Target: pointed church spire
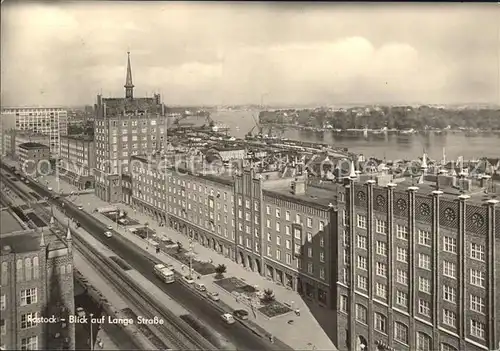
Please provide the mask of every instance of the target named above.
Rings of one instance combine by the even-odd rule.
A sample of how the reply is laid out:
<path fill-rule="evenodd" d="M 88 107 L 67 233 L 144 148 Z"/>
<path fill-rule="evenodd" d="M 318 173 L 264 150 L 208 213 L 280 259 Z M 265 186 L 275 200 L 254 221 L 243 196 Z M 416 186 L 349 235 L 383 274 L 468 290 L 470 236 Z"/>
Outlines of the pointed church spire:
<path fill-rule="evenodd" d="M 132 99 L 133 97 L 133 90 L 134 86 L 132 80 L 132 76 L 130 58 L 130 52 L 127 52 L 128 58 L 127 67 L 126 84 L 124 85 L 125 89 L 126 98 Z"/>
<path fill-rule="evenodd" d="M 44 247 L 46 244 L 45 245 L 44 232 L 42 227 L 41 232 L 41 234 L 40 247 Z"/>
<path fill-rule="evenodd" d="M 357 178 L 357 175 L 355 169 L 354 161 L 351 161 L 350 165 L 349 178 L 353 180 Z"/>
<path fill-rule="evenodd" d="M 72 240 L 71 233 L 71 229 L 68 227 L 70 226 L 68 226 L 66 238 L 66 240 Z"/>

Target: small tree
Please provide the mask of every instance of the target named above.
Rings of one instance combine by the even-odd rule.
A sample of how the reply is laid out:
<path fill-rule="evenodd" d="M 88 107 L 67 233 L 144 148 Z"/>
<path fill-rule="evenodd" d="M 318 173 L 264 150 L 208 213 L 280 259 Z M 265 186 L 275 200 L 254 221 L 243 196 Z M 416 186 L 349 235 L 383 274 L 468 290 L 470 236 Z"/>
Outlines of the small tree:
<path fill-rule="evenodd" d="M 264 292 L 264 296 L 262 297 L 262 301 L 266 303 L 269 303 L 275 300 L 275 298 L 274 293 L 272 289 L 265 289 Z"/>
<path fill-rule="evenodd" d="M 226 274 L 227 269 L 226 265 L 222 264 L 219 264 L 215 269 L 216 274 L 216 278 L 218 279 L 222 279 L 224 274 L 225 272 Z"/>
<path fill-rule="evenodd" d="M 177 252 L 180 253 L 182 252 L 183 246 L 181 242 L 177 241 Z"/>

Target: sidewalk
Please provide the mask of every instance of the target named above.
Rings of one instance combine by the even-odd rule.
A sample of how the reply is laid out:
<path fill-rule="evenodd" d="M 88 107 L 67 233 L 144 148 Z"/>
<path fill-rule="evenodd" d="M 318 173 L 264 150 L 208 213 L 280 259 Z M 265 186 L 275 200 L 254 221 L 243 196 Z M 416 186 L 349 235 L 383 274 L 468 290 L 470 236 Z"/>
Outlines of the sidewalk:
<path fill-rule="evenodd" d="M 257 324 L 277 338 L 296 349 L 304 350 L 321 349 L 336 350 L 336 348 L 318 323 L 301 297 L 295 292 L 278 285 L 257 274 L 246 269 L 230 259 L 226 258 L 207 248 L 195 243 L 194 250 L 198 259 L 206 261 L 212 260 L 214 265 L 223 264 L 227 267 L 226 277 L 238 277 L 249 285 L 256 286 L 261 290 L 266 289 L 272 289 L 278 302 L 290 304 L 293 309 L 299 309 L 301 314 L 298 318 L 293 312 L 270 319 L 259 312 L 254 315 L 249 312 L 249 320 Z M 168 227 L 160 227 L 154 219 L 144 214 L 139 213 L 129 206 L 122 204 L 116 204 L 116 207 L 127 211 L 130 217 L 142 223 L 148 222 L 150 228 L 160 236 L 166 236 L 175 242 L 180 241 L 184 247 L 189 247 L 189 239 L 185 236 Z M 234 309 L 244 309 L 251 311 L 248 305 L 236 301 L 235 297 L 215 284 L 212 276 L 205 276 L 200 279 L 207 287 L 209 291 L 218 292 L 222 301 Z M 93 194 L 83 194 L 70 198 L 72 202 L 83 206 L 86 211 L 90 213 L 96 208 L 109 206 L 110 204 L 101 200 Z M 146 249 L 148 246 L 144 240 L 133 234 L 125 228 L 119 227 L 118 232 L 134 243 Z M 182 264 L 162 252 L 154 255 L 166 263 L 173 265 L 176 270 L 182 272 Z M 111 220 L 102 215 L 96 215 L 101 222 L 112 224 Z M 153 246 L 149 244 L 149 250 L 153 254 Z M 54 178 L 49 184 L 56 183 Z M 293 320 L 293 324 L 288 324 L 289 320 Z"/>

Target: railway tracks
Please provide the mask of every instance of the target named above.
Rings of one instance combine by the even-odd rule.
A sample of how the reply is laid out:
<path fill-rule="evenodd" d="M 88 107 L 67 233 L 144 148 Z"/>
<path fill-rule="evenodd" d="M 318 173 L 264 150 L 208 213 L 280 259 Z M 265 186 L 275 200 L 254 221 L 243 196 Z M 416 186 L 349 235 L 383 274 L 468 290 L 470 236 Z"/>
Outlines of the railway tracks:
<path fill-rule="evenodd" d="M 183 350 L 216 350 L 216 347 L 211 344 L 200 335 L 186 323 L 166 308 L 126 274 L 115 262 L 99 253 L 94 247 L 81 238 L 77 231 L 70 229 L 72 234 L 73 245 L 91 265 L 95 267 L 110 284 L 121 294 L 123 298 L 134 306 L 141 312 L 145 322 L 148 322 L 147 327 L 155 334 L 167 343 L 172 349 Z M 37 215 L 43 219 L 46 223 L 50 223 L 52 215 L 45 207 L 37 203 L 33 203 L 31 206 Z M 6 183 L 22 199 L 27 202 L 36 201 L 33 196 L 24 192 L 12 181 L 9 178 Z M 64 237 L 60 236 L 61 241 L 66 241 Z M 3 173 L 1 178 L 6 179 Z"/>

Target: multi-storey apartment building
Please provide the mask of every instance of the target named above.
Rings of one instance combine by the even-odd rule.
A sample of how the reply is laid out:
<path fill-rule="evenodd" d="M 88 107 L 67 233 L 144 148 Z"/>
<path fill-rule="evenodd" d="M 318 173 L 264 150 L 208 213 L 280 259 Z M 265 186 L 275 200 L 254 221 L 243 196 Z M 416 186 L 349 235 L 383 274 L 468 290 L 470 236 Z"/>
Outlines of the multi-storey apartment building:
<path fill-rule="evenodd" d="M 464 191 L 469 181 L 456 182 L 451 176 L 434 176 L 435 184 L 390 183 L 383 187 L 375 185 L 375 180 L 369 180 L 364 184 L 352 178 L 348 181 L 345 194 L 345 210 L 342 223 L 343 238 L 338 252 L 338 276 L 337 337 L 339 350 L 364 350 L 376 347 L 380 350 L 492 350 L 498 348 L 500 337 L 499 311 L 500 301 L 499 259 L 500 239 L 500 210 L 497 205 L 498 201 L 484 194 L 485 187 Z M 459 184 L 461 191 L 448 185 L 440 186 L 446 184 Z M 484 184 L 488 177 L 483 177 Z"/>
<path fill-rule="evenodd" d="M 95 181 L 96 194 L 102 199 L 109 202 L 129 201 L 126 194 L 122 194 L 122 174 L 129 174 L 129 156 L 146 154 L 150 155 L 162 148 L 164 142 L 163 138 L 167 131 L 164 108 L 159 93 L 150 98 L 134 98 L 133 91 L 132 76 L 129 55 L 127 67 L 127 75 L 125 87 L 125 98 L 102 98 L 99 94 L 97 98 L 94 139 L 96 152 Z"/>
<path fill-rule="evenodd" d="M 2 109 L 2 119 L 8 119 L 10 124 L 14 124 L 17 131 L 30 131 L 35 133 L 44 134 L 49 137 L 49 145 L 51 153 L 59 155 L 60 137 L 62 135 L 67 135 L 67 111 L 61 108 L 55 108 L 22 107 L 18 108 L 8 108 Z"/>
<path fill-rule="evenodd" d="M 1 329 L 1 350 L 35 350 L 42 349 L 53 350 L 60 349 L 75 350 L 75 325 L 67 322 L 69 315 L 74 313 L 74 300 L 71 237 L 67 237 L 67 244 L 60 240 L 58 236 L 51 232 L 40 233 L 24 228 L 21 220 L 13 213 L 3 210 L 0 214 L 2 221 L 0 266 L 1 270 L 0 303 L 1 315 L 0 323 Z M 40 323 L 36 318 L 54 316 L 58 320 L 54 323 Z M 8 232 L 16 221 L 20 225 L 12 232 Z M 66 322 L 62 322 L 59 318 L 65 318 Z"/>
<path fill-rule="evenodd" d="M 96 161 L 94 140 L 93 136 L 81 135 L 69 135 L 61 137 L 61 152 L 59 162 L 59 173 L 61 178 L 67 182 L 76 186 L 80 189 L 84 189 L 93 188 L 94 184 L 94 177 L 93 173 L 95 166 L 95 159 Z"/>
<path fill-rule="evenodd" d="M 35 178 L 41 176 L 48 175 L 50 172 L 50 150 L 48 146 L 43 144 L 37 143 L 27 142 L 29 143 L 19 144 L 19 154 L 18 160 L 19 168 L 23 174 Z"/>

